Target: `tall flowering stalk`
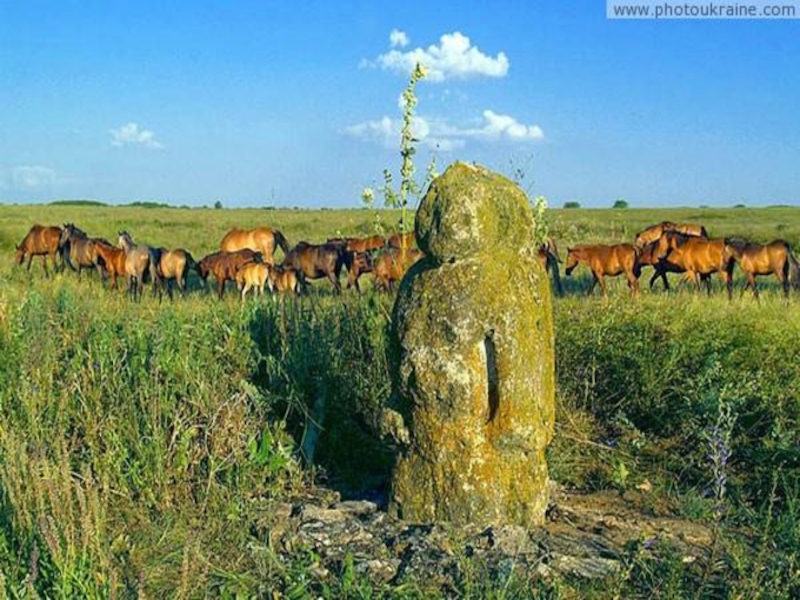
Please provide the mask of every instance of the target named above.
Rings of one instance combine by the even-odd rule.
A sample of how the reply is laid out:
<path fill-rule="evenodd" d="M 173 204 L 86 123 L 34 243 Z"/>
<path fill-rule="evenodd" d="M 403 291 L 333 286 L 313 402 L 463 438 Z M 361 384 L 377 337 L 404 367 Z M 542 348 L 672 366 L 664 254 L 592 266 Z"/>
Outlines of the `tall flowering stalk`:
<path fill-rule="evenodd" d="M 724 515 L 726 507 L 725 494 L 726 496 L 728 463 L 732 453 L 731 446 L 732 431 L 736 420 L 736 416 L 730 403 L 719 400 L 716 422 L 705 435 L 709 450 L 707 456 L 711 462 L 713 478 L 711 491 L 715 500 L 715 515 L 718 520 Z"/>

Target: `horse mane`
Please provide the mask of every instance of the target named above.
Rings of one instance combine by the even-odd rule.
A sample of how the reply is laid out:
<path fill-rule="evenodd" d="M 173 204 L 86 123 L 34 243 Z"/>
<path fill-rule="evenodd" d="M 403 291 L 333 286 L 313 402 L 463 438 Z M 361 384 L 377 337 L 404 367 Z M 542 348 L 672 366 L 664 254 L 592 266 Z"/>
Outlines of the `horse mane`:
<path fill-rule="evenodd" d="M 747 248 L 750 244 L 749 240 L 739 237 L 728 237 L 724 239 L 725 245 L 733 248 L 738 255 L 741 255 Z"/>

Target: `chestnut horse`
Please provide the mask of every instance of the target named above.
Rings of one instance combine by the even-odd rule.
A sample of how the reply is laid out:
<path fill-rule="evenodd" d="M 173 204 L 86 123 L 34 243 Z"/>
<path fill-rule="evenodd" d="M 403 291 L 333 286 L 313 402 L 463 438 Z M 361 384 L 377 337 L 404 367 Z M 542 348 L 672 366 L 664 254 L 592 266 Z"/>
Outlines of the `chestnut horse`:
<path fill-rule="evenodd" d="M 390 236 L 387 242 L 391 248 L 400 248 L 404 246 L 406 248 L 413 248 L 416 239 L 414 231 L 412 231 L 404 234 L 396 233 Z"/>
<path fill-rule="evenodd" d="M 726 287 L 729 299 L 732 297 L 732 274 L 734 262 L 731 256 L 725 252 L 725 239 L 709 239 L 668 231 L 663 234 L 655 247 L 654 251 L 657 257 L 665 262 L 668 269 L 678 272 L 685 271 L 685 275 L 679 286 L 688 281 L 694 281 L 699 291 L 702 281 L 706 282 L 707 292 L 711 293 L 710 275 L 717 272 Z"/>
<path fill-rule="evenodd" d="M 220 244 L 220 249 L 224 252 L 232 253 L 239 250 L 248 249 L 261 254 L 263 262 L 271 265 L 274 264 L 274 252 L 278 246 L 282 249 L 285 255 L 289 253 L 289 246 L 287 240 L 280 231 L 266 227 L 258 227 L 251 230 L 232 229 L 224 236 Z"/>
<path fill-rule="evenodd" d="M 296 270 L 288 267 L 275 266 L 269 270 L 270 286 L 273 291 L 282 294 L 289 292 L 296 296 L 299 292 L 299 278 Z"/>
<path fill-rule="evenodd" d="M 34 256 L 41 256 L 46 277 L 50 277 L 47 265 L 47 258 L 49 255 L 54 270 L 57 269 L 56 257 L 61 246 L 60 242 L 62 230 L 58 227 L 54 226 L 33 225 L 20 244 L 15 246 L 15 261 L 19 266 L 24 262 L 26 255 L 28 258 L 27 270 L 29 271 L 31 267 L 31 263 Z"/>
<path fill-rule="evenodd" d="M 669 221 L 662 221 L 661 223 L 651 226 L 636 234 L 635 240 L 635 244 L 638 248 L 642 248 L 646 245 L 658 240 L 666 232 L 677 232 L 686 235 L 707 238 L 708 234 L 704 226 L 697 224 L 688 224 L 690 223 L 679 224 Z"/>
<path fill-rule="evenodd" d="M 238 268 L 235 275 L 235 279 L 237 287 L 241 292 L 241 299 L 244 304 L 247 293 L 252 289 L 259 295 L 263 295 L 265 286 L 269 283 L 271 288 L 270 273 L 271 268 L 268 264 L 254 262 L 250 262 L 242 265 Z"/>
<path fill-rule="evenodd" d="M 777 240 L 765 245 L 734 238 L 725 238 L 724 254 L 736 262 L 747 277 L 747 281 L 742 293 L 749 287 L 752 288 L 754 296 L 758 299 L 759 293 L 756 286 L 756 276 L 775 274 L 783 289 L 785 297 L 789 298 L 790 280 L 796 289 L 800 284 L 800 266 L 794 256 L 790 245 L 785 240 Z"/>
<path fill-rule="evenodd" d="M 111 280 L 110 289 L 117 289 L 117 276 L 125 276 L 125 262 L 126 256 L 125 251 L 110 244 L 101 242 L 96 242 L 96 251 L 98 255 L 103 261 L 107 273 Z"/>
<path fill-rule="evenodd" d="M 197 265 L 198 274 L 205 287 L 209 273 L 213 274 L 217 285 L 218 298 L 222 300 L 226 281 L 235 281 L 237 270 L 243 265 L 252 262 L 264 262 L 261 254 L 249 249 L 244 249 L 233 252 L 225 252 L 221 251 L 205 256 Z"/>
<path fill-rule="evenodd" d="M 338 241 L 343 241 L 346 245 L 345 250 L 348 252 L 369 252 L 383 248 L 387 242 L 381 235 L 373 235 L 365 238 L 357 238 L 353 237 L 345 238 L 336 238 L 327 240 L 330 243 L 334 243 Z"/>
<path fill-rule="evenodd" d="M 96 247 L 98 243 L 108 244 L 107 240 L 100 238 L 94 239 L 88 238 L 85 232 L 71 223 L 66 223 L 63 227 L 60 240 L 60 245 L 62 249 L 62 255 L 67 265 L 78 273 L 78 280 L 80 281 L 82 268 L 95 268 L 102 280 L 103 276 L 103 262 L 98 253 Z"/>
<path fill-rule="evenodd" d="M 170 301 L 173 297 L 172 290 L 172 282 L 176 283 L 181 293 L 185 295 L 187 288 L 187 276 L 190 269 L 198 267 L 189 251 L 182 249 L 168 250 L 165 248 L 159 248 L 157 254 L 158 260 L 156 264 L 156 268 L 158 275 L 158 285 L 154 286 L 154 294 L 157 290 L 160 301 L 163 294 L 163 287 L 166 287 Z"/>
<path fill-rule="evenodd" d="M 388 292 L 393 291 L 395 283 L 401 280 L 410 267 L 425 255 L 419 250 L 411 248 L 407 248 L 405 254 L 406 254 L 404 262 L 401 256 L 402 250 L 398 248 L 392 248 L 380 254 L 379 254 L 374 263 L 373 267 L 374 281 L 376 289 Z"/>
<path fill-rule="evenodd" d="M 586 295 L 591 295 L 596 284 L 599 282 L 603 296 L 607 296 L 604 276 L 617 276 L 624 273 L 627 279 L 632 295 L 639 296 L 639 283 L 638 279 L 641 273 L 641 269 L 638 258 L 638 249 L 630 244 L 606 245 L 581 245 L 568 249 L 567 262 L 565 271 L 567 276 L 571 275 L 574 269 L 581 263 L 585 264 L 591 269 L 593 276 L 592 283 Z"/>
<path fill-rule="evenodd" d="M 285 267 L 291 267 L 297 271 L 301 283 L 305 288 L 306 279 L 318 279 L 327 277 L 332 284 L 336 293 L 341 294 L 341 285 L 339 279 L 342 267 L 345 261 L 346 252 L 342 243 L 329 243 L 318 245 L 300 242 L 286 256 L 282 264 Z"/>

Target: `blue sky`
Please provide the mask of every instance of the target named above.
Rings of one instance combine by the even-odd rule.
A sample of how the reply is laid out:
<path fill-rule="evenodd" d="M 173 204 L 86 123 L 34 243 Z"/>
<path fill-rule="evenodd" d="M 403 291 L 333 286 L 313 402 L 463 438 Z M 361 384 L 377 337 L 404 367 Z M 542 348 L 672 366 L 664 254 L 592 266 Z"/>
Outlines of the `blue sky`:
<path fill-rule="evenodd" d="M 227 206 L 359 206 L 363 187 L 380 185 L 382 170 L 399 168 L 399 97 L 409 78 L 405 67 L 417 56 L 431 63 L 431 77 L 418 85 L 419 173 L 434 152 L 441 168 L 455 160 L 477 162 L 510 175 L 516 166 L 524 170 L 523 186 L 533 195 L 545 195 L 553 207 L 574 199 L 586 206 L 608 206 L 621 197 L 635 206 L 665 206 L 800 203 L 800 21 L 607 21 L 604 2 L 550 0 L 474 2 L 242 1 L 0 1 L 0 202 L 37 202 L 60 198 L 90 198 L 119 203 L 145 199 L 198 206 L 220 200 Z"/>

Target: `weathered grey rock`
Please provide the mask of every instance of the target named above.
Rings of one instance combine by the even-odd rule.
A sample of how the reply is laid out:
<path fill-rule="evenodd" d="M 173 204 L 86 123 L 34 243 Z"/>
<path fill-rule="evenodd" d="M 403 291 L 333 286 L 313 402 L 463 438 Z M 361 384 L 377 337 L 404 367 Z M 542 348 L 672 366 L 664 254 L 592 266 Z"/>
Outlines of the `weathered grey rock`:
<path fill-rule="evenodd" d="M 550 290 L 545 273 L 536 257 L 532 211 L 523 192 L 509 180 L 482 168 L 456 163 L 432 183 L 416 214 L 416 240 L 427 256 L 410 269 L 402 283 L 394 308 L 391 341 L 393 393 L 382 424 L 399 446 L 399 456 L 393 475 L 390 512 L 409 521 L 520 525 L 526 527 L 543 523 L 547 502 L 547 468 L 544 452 L 553 435 L 554 405 L 554 347 Z"/>

